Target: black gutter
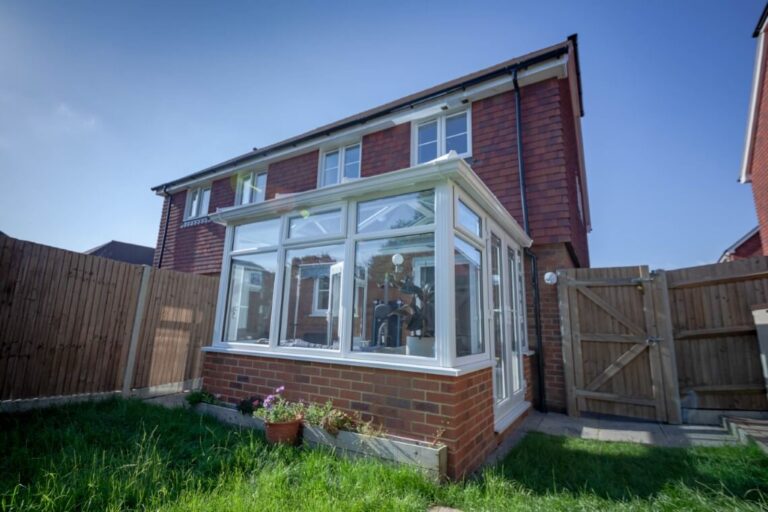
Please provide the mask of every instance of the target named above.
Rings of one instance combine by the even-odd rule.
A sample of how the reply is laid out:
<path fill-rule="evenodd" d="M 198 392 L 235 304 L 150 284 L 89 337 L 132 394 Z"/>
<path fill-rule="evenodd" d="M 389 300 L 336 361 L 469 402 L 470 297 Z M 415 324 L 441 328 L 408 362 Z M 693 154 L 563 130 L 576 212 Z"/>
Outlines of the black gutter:
<path fill-rule="evenodd" d="M 544 351 L 541 324 L 541 309 L 537 258 L 535 254 L 530 248 L 525 248 L 525 254 L 531 259 L 531 281 L 533 292 L 535 331 L 538 352 L 537 357 L 537 365 L 538 369 L 537 376 L 539 409 L 543 412 L 547 412 L 546 399 L 546 394 L 544 378 Z M 513 88 L 515 96 L 515 118 L 519 182 L 523 220 L 523 227 L 526 233 L 530 238 L 530 229 L 527 199 L 527 193 L 523 152 L 522 119 L 521 108 L 520 89 L 517 78 L 519 67 L 515 66 L 512 71 L 513 75 Z"/>
<path fill-rule="evenodd" d="M 167 186 L 163 187 L 163 192 L 164 196 L 168 199 L 167 212 L 166 210 L 165 223 L 160 248 L 160 253 L 158 261 L 158 267 L 156 268 L 161 268 L 163 259 L 167 236 L 173 197 L 172 195 L 167 192 Z"/>
<path fill-rule="evenodd" d="M 265 156 L 270 153 L 296 146 L 324 135 L 328 136 L 334 132 L 356 126 L 365 124 L 380 117 L 411 108 L 423 103 L 498 77 L 508 75 L 512 67 L 522 69 L 544 61 L 558 57 L 569 52 L 569 45 L 565 44 L 554 49 L 493 71 L 436 91 L 431 91 L 423 96 L 415 98 L 401 104 L 396 104 L 389 108 L 335 125 L 329 126 L 327 130 L 320 129 L 311 131 L 304 135 L 265 147 L 240 156 L 181 178 L 151 188 L 154 191 L 173 186 L 186 181 L 197 179 L 232 166 L 236 166 L 248 160 Z M 568 40 L 574 42 L 573 35 Z"/>

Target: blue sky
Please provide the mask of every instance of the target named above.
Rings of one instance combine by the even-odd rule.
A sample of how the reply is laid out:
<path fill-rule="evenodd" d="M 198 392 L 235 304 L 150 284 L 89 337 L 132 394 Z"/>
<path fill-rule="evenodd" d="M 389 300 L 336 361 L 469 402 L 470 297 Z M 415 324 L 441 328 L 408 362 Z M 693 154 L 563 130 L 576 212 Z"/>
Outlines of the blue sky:
<path fill-rule="evenodd" d="M 114 239 L 154 246 L 162 204 L 150 187 L 248 151 L 500 61 L 559 42 L 578 32 L 586 114 L 582 121 L 593 224 L 590 245 L 593 266 L 643 264 L 666 268 L 713 262 L 725 248 L 757 224 L 749 186 L 737 184 L 755 51 L 751 33 L 763 6 L 763 0 L 689 1 L 435 2 L 196 2 L 0 1 L 0 229 L 11 236 L 80 251 Z"/>

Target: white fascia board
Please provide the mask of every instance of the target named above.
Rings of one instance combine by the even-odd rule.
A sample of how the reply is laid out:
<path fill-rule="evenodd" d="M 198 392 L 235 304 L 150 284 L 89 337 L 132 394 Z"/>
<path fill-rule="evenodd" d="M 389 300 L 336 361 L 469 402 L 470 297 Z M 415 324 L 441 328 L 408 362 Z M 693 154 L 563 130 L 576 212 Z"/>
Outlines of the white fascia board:
<path fill-rule="evenodd" d="M 530 247 L 533 241 L 492 192 L 462 158 L 450 155 L 435 160 L 431 162 L 392 172 L 356 180 L 336 185 L 278 197 L 264 202 L 223 208 L 207 216 L 214 222 L 225 225 L 238 224 L 283 214 L 299 209 L 304 209 L 368 195 L 392 195 L 400 192 L 413 191 L 420 187 L 431 186 L 450 180 L 455 183 L 476 202 L 522 246 Z"/>
<path fill-rule="evenodd" d="M 749 171 L 756 127 L 757 118 L 758 100 L 763 73 L 763 58 L 764 48 L 765 26 L 763 26 L 757 40 L 757 48 L 749 107 L 745 145 L 742 160 L 739 182 L 743 184 L 751 182 L 751 177 Z"/>
<path fill-rule="evenodd" d="M 286 159 L 297 155 L 345 141 L 411 121 L 432 116 L 448 108 L 457 107 L 466 102 L 476 101 L 508 91 L 513 88 L 512 74 L 483 82 L 463 90 L 448 94 L 412 107 L 407 107 L 360 126 L 335 132 L 328 136 L 316 138 L 308 142 L 261 157 L 258 157 L 228 168 L 168 187 L 167 192 L 172 194 L 196 185 L 208 182 L 255 167 L 266 167 L 270 163 Z M 518 73 L 518 84 L 523 87 L 552 78 L 565 78 L 567 74 L 568 54 L 541 62 L 524 69 Z M 155 194 L 162 196 L 164 191 L 160 188 Z"/>

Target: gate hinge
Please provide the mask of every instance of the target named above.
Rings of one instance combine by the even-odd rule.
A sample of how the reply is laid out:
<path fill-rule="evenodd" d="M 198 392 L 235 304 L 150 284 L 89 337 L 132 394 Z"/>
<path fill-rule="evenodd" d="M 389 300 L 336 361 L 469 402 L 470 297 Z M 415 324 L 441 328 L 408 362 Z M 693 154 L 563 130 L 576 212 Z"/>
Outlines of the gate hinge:
<path fill-rule="evenodd" d="M 651 345 L 655 345 L 660 343 L 662 340 L 661 338 L 653 336 L 649 336 L 646 340 L 647 344 Z"/>

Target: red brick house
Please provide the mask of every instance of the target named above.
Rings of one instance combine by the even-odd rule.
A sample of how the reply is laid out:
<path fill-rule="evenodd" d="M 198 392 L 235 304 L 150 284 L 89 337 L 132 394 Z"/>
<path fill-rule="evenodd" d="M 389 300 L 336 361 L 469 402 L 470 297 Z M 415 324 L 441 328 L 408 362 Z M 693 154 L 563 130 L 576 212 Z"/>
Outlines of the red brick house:
<path fill-rule="evenodd" d="M 757 39 L 757 50 L 748 117 L 747 133 L 740 177 L 740 183 L 751 183 L 758 220 L 757 231 L 750 237 L 744 240 L 738 248 L 743 255 L 751 251 L 753 255 L 768 255 L 768 92 L 766 88 L 768 84 L 768 53 L 766 31 L 768 23 L 768 5 L 765 6 L 752 36 Z"/>
<path fill-rule="evenodd" d="M 556 288 L 537 284 L 547 271 L 590 264 L 587 240 L 590 222 L 580 123 L 583 114 L 576 36 L 564 42 L 439 85 L 153 188 L 165 198 L 155 259 L 159 267 L 221 276 L 216 325 L 211 346 L 205 348 L 204 386 L 230 403 L 284 384 L 289 398 L 325 401 L 372 416 L 394 434 L 428 440 L 438 438 L 449 447 L 449 475 L 459 477 L 476 468 L 519 423 L 535 401 L 552 409 L 563 409 L 565 402 Z"/>

